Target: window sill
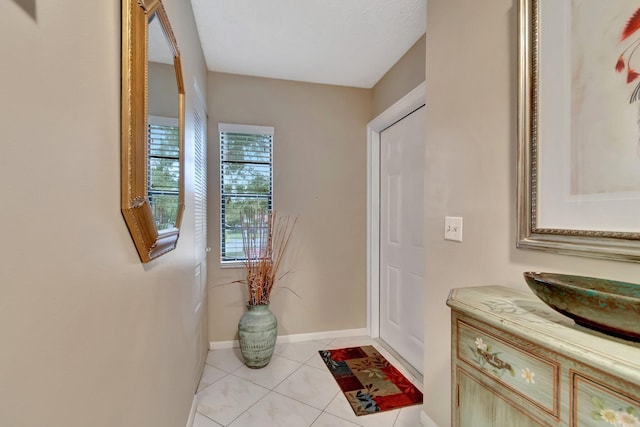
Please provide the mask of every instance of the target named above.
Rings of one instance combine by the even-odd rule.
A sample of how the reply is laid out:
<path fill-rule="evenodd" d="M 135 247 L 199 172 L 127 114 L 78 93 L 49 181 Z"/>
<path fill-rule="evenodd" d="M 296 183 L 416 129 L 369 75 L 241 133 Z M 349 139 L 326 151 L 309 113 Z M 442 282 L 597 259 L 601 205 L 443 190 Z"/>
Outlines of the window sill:
<path fill-rule="evenodd" d="M 243 262 L 241 261 L 229 261 L 225 262 L 221 262 L 220 264 L 220 268 L 223 269 L 235 269 L 244 268 L 245 266 Z"/>

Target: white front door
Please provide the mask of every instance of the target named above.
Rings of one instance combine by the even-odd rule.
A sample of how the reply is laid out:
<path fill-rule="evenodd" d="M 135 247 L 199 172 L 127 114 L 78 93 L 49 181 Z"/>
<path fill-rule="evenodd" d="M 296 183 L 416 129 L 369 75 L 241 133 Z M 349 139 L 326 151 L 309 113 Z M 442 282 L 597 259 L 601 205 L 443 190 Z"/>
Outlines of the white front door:
<path fill-rule="evenodd" d="M 380 337 L 417 370 L 423 374 L 424 330 L 423 297 L 424 293 L 424 211 L 425 111 L 423 106 L 381 132 L 380 133 Z"/>

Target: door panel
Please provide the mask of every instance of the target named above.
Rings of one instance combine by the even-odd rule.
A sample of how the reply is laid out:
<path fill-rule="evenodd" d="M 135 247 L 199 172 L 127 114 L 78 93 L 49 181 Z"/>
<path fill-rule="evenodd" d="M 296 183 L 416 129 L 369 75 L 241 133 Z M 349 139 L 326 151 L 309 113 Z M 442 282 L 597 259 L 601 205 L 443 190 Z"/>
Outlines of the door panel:
<path fill-rule="evenodd" d="M 380 182 L 380 333 L 380 337 L 422 374 L 423 370 L 423 341 L 424 319 L 423 311 L 424 279 L 424 243 L 423 239 L 424 221 L 424 163 L 425 155 L 424 146 L 425 128 L 424 109 L 422 107 L 412 113 L 380 133 Z"/>

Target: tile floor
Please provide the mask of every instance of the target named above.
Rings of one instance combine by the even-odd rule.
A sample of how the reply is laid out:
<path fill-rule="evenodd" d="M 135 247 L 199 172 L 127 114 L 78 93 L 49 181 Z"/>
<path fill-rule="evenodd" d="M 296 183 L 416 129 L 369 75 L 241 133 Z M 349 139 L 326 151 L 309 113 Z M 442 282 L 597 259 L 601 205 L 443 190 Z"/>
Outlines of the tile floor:
<path fill-rule="evenodd" d="M 412 375 L 387 351 L 376 342 L 367 337 L 353 337 L 283 344 L 277 344 L 271 363 L 265 368 L 255 370 L 244 367 L 239 348 L 210 351 L 197 392 L 198 407 L 193 427 L 217 427 L 221 426 L 240 427 L 358 427 L 420 427 L 421 404 L 386 412 L 357 417 L 318 354 L 318 350 L 367 345 L 372 345 L 421 390 L 423 385 Z"/>

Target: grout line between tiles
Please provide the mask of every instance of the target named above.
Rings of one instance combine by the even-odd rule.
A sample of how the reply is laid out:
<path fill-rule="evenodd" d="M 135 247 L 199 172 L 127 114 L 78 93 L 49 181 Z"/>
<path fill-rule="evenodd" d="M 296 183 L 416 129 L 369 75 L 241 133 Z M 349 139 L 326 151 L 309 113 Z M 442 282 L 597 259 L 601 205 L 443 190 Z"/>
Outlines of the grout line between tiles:
<path fill-rule="evenodd" d="M 197 413 L 211 421 L 218 426 L 223 426 L 205 414 L 202 413 L 198 411 L 196 411 Z"/>
<path fill-rule="evenodd" d="M 278 354 L 278 356 L 288 360 L 291 361 L 304 365 L 307 362 L 300 362 L 299 360 L 295 360 L 291 358 L 281 354 Z"/>
<path fill-rule="evenodd" d="M 303 366 L 305 365 L 303 364 L 300 364 L 300 361 L 295 363 L 299 363 L 300 365 L 273 387 L 270 391 L 275 391 L 276 388 L 281 384 L 288 379 Z"/>
<path fill-rule="evenodd" d="M 316 422 L 322 415 L 324 413 L 323 411 L 319 413 L 316 417 L 311 423 L 309 426 L 309 427 L 313 427 L 313 426 Z"/>
<path fill-rule="evenodd" d="M 307 403 L 301 401 L 297 399 L 290 396 L 284 394 L 275 390 L 273 390 L 272 393 L 274 393 L 286 398 L 293 400 L 304 405 L 316 410 L 320 411 L 321 413 L 325 411 Z"/>
<path fill-rule="evenodd" d="M 338 395 L 342 393 L 341 391 L 338 391 L 329 401 L 322 410 L 322 412 L 326 412 L 326 410 L 333 401 Z"/>
<path fill-rule="evenodd" d="M 400 410 L 399 409 L 394 420 L 392 426 L 393 427 L 395 426 L 398 420 L 400 413 L 402 409 L 401 407 Z"/>

